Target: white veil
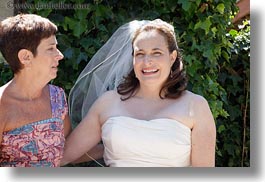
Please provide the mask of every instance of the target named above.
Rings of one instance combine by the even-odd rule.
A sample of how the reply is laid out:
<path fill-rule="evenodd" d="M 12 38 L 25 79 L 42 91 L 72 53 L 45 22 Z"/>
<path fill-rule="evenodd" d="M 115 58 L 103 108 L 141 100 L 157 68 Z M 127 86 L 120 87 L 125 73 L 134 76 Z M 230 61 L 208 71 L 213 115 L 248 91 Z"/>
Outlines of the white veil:
<path fill-rule="evenodd" d="M 110 38 L 98 51 L 92 58 L 84 69 L 79 76 L 76 82 L 70 92 L 69 97 L 69 104 L 71 121 L 74 126 L 78 124 L 86 114 L 91 106 L 98 97 L 108 90 L 112 90 L 116 89 L 122 79 L 126 75 L 131 71 L 133 62 L 132 59 L 132 43 L 131 41 L 133 33 L 139 28 L 150 21 L 146 20 L 140 21 L 135 20 L 125 24 L 119 28 L 114 33 Z"/>

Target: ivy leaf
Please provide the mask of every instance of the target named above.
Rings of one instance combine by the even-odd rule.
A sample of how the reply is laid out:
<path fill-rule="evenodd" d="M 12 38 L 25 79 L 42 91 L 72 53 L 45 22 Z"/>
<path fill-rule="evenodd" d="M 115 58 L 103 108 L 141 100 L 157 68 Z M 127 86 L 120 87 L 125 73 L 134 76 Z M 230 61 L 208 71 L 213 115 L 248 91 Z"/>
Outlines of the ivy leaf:
<path fill-rule="evenodd" d="M 224 117 L 224 118 L 228 118 L 226 117 L 230 116 L 227 111 L 226 112 L 223 108 L 220 112 L 220 115 Z"/>
<path fill-rule="evenodd" d="M 218 4 L 216 8 L 220 14 L 224 14 L 224 11 L 225 7 L 223 3 L 219 3 L 221 4 Z"/>
<path fill-rule="evenodd" d="M 85 32 L 85 31 L 87 27 L 86 21 L 85 19 L 81 21 L 76 21 L 78 20 L 69 17 L 65 17 L 65 21 L 69 28 L 69 29 L 73 31 L 73 35 L 79 38 L 82 33 Z"/>
<path fill-rule="evenodd" d="M 182 4 L 182 8 L 186 11 L 188 11 L 191 5 L 191 2 L 190 2 L 186 0 L 179 0 L 179 3 Z"/>
<path fill-rule="evenodd" d="M 222 154 L 220 150 L 219 150 L 215 152 L 217 153 L 216 154 L 221 157 L 222 157 Z"/>
<path fill-rule="evenodd" d="M 70 28 L 69 29 L 73 30 L 76 24 L 76 20 L 72 18 L 68 17 L 65 17 L 65 21 L 66 25 Z"/>
<path fill-rule="evenodd" d="M 61 48 L 65 49 L 71 46 L 72 40 L 70 37 L 64 34 L 59 34 L 58 32 L 57 36 L 56 36 L 59 43 L 58 46 L 61 50 Z"/>
<path fill-rule="evenodd" d="M 223 51 L 222 52 L 222 56 L 226 59 L 224 60 L 229 61 L 229 56 L 227 52 Z"/>
<path fill-rule="evenodd" d="M 174 12 L 177 6 L 177 1 L 175 0 L 169 0 L 164 3 L 167 4 L 168 9 L 170 9 L 172 13 L 173 12 Z"/>
<path fill-rule="evenodd" d="M 218 133 L 221 133 L 226 130 L 225 126 L 224 125 L 220 125 L 218 128 Z"/>
<path fill-rule="evenodd" d="M 196 5 L 199 6 L 201 2 L 201 0 L 196 0 Z"/>
<path fill-rule="evenodd" d="M 207 49 L 207 50 L 203 52 L 203 56 L 209 59 L 210 60 L 212 60 L 214 56 L 213 51 L 212 49 Z"/>
<path fill-rule="evenodd" d="M 73 34 L 77 37 L 79 38 L 83 32 L 85 32 L 87 28 L 87 25 L 85 21 L 78 21 L 80 22 L 76 22 L 75 28 L 73 30 Z"/>
<path fill-rule="evenodd" d="M 67 48 L 63 53 L 63 54 L 65 57 L 66 58 L 71 59 L 73 57 L 74 53 L 73 49 L 71 48 Z"/>
<path fill-rule="evenodd" d="M 76 14 L 75 12 L 75 17 L 78 19 L 82 21 L 82 20 L 86 20 L 86 18 L 88 14 L 91 10 L 91 8 L 90 8 L 83 10 L 84 9 L 79 9 L 75 10 Z"/>
<path fill-rule="evenodd" d="M 80 44 L 83 48 L 87 49 L 89 47 L 93 45 L 94 41 L 92 38 L 88 37 L 81 39 Z"/>
<path fill-rule="evenodd" d="M 83 52 L 82 52 L 78 55 L 77 59 L 76 63 L 77 62 L 78 65 L 82 60 L 87 61 L 87 55 Z"/>
<path fill-rule="evenodd" d="M 39 11 L 39 13 L 38 14 L 43 17 L 48 17 L 48 16 L 52 11 L 52 9 L 42 9 L 37 11 Z"/>
<path fill-rule="evenodd" d="M 194 29 L 196 29 L 200 28 L 204 30 L 205 30 L 205 34 L 208 34 L 210 28 L 212 24 L 210 20 L 211 17 L 209 17 L 211 16 L 207 17 L 205 21 L 200 21 L 197 23 L 195 25 Z"/>
<path fill-rule="evenodd" d="M 73 3 L 80 4 L 84 2 L 84 0 L 72 0 Z"/>
<path fill-rule="evenodd" d="M 231 29 L 229 32 L 229 33 L 232 37 L 236 37 L 238 35 L 238 31 L 234 29 Z"/>
<path fill-rule="evenodd" d="M 211 31 L 213 34 L 214 39 L 216 36 L 216 34 L 218 31 L 216 27 L 213 27 L 211 30 Z"/>

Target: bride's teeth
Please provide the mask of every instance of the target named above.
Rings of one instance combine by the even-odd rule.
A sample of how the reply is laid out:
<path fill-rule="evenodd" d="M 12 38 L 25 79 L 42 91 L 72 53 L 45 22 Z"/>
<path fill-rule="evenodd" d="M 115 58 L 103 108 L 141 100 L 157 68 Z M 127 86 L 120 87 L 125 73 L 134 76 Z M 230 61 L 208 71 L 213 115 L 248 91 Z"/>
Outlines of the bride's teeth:
<path fill-rule="evenodd" d="M 158 71 L 156 70 L 143 70 L 143 72 L 148 72 L 146 73 Z"/>

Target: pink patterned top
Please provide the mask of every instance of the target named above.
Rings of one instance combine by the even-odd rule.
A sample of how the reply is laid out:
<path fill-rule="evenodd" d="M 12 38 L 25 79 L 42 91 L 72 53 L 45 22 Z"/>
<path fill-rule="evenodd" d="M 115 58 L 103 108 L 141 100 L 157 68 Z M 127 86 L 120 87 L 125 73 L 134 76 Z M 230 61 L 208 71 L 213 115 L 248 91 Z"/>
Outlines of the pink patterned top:
<path fill-rule="evenodd" d="M 63 149 L 65 141 L 63 120 L 68 111 L 68 107 L 63 89 L 53 85 L 49 85 L 50 95 L 52 114 L 52 118 L 47 119 L 27 124 L 19 128 L 9 131 L 3 133 L 2 142 L 0 146 L 0 166 L 7 167 L 58 167 L 60 164 L 60 160 L 63 155 Z"/>

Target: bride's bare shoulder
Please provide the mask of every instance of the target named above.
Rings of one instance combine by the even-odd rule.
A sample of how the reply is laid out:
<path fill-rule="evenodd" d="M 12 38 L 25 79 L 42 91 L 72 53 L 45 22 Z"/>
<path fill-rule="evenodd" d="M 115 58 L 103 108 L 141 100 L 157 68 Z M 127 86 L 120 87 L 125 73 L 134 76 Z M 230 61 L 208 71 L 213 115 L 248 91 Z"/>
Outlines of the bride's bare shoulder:
<path fill-rule="evenodd" d="M 96 102 L 101 105 L 104 104 L 102 105 L 107 105 L 115 102 L 120 100 L 120 95 L 116 92 L 118 91 L 112 90 L 108 91 L 107 91 L 100 96 L 97 100 Z"/>
<path fill-rule="evenodd" d="M 99 99 L 108 100 L 110 100 L 120 98 L 120 96 L 117 92 L 116 90 L 109 90 L 111 91 L 107 91 L 100 96 Z"/>
<path fill-rule="evenodd" d="M 184 92 L 183 97 L 194 102 L 198 104 L 202 103 L 207 102 L 205 98 L 202 96 L 194 93 L 190 91 L 185 91 L 185 94 Z"/>

